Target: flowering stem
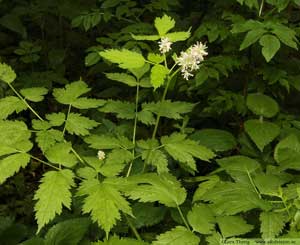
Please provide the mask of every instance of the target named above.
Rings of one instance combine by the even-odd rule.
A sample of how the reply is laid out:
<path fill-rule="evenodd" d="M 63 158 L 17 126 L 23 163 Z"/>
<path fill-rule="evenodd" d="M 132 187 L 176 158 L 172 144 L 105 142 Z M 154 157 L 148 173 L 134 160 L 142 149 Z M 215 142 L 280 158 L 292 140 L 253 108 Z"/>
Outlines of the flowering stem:
<path fill-rule="evenodd" d="M 29 110 L 30 108 L 30 112 L 31 110 L 32 112 L 40 121 L 44 121 L 43 120 L 39 115 L 27 102 L 15 89 L 9 82 L 8 84 L 9 86 L 12 90 L 22 102 L 26 105 Z"/>

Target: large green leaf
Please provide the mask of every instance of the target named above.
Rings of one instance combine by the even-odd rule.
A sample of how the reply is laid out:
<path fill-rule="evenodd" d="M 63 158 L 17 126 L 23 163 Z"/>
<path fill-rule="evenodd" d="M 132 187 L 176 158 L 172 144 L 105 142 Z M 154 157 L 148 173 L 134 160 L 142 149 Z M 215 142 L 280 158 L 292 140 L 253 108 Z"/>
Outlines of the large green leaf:
<path fill-rule="evenodd" d="M 126 69 L 139 68 L 145 65 L 145 61 L 144 57 L 140 54 L 126 49 L 119 50 L 115 49 L 108 49 L 110 50 L 106 50 L 99 53 L 102 57 L 108 60 L 113 63 L 117 63 L 118 64 L 120 68 Z"/>
<path fill-rule="evenodd" d="M 246 34 L 246 35 L 243 41 L 240 46 L 240 50 L 242 50 L 248 47 L 258 41 L 261 37 L 266 31 L 265 29 L 260 28 L 256 28 L 251 30 Z"/>
<path fill-rule="evenodd" d="M 262 47 L 262 53 L 268 63 L 271 60 L 280 48 L 280 42 L 276 36 L 268 34 L 265 34 L 267 35 L 263 35 L 260 39 L 259 42 Z"/>
<path fill-rule="evenodd" d="M 44 87 L 35 87 L 31 88 L 21 89 L 20 92 L 23 95 L 25 99 L 35 102 L 39 102 L 43 100 L 45 95 L 48 93 L 48 89 Z"/>
<path fill-rule="evenodd" d="M 135 78 L 135 77 L 132 76 L 125 73 L 105 73 L 106 77 L 109 79 L 123 83 L 131 87 L 135 87 L 138 84 Z"/>
<path fill-rule="evenodd" d="M 154 89 L 156 89 L 164 84 L 164 82 L 169 72 L 169 70 L 164 66 L 159 64 L 152 66 L 150 77 L 151 84 L 153 85 Z"/>
<path fill-rule="evenodd" d="M 250 225 L 246 223 L 246 222 L 242 217 L 238 216 L 220 216 L 216 218 L 222 234 L 224 238 L 226 238 L 241 235 L 247 233 L 253 229 L 253 225 Z"/>
<path fill-rule="evenodd" d="M 15 112 L 19 113 L 20 112 L 27 109 L 27 107 L 22 100 L 14 96 L 7 96 L 1 99 L 0 100 L 0 119 L 7 119 L 7 117 Z"/>
<path fill-rule="evenodd" d="M 255 93 L 257 94 L 249 94 L 247 98 L 247 105 L 250 110 L 255 114 L 259 116 L 263 116 L 269 118 L 273 117 L 278 113 L 279 109 L 278 105 L 276 101 L 270 97 L 266 95 Z"/>
<path fill-rule="evenodd" d="M 171 230 L 157 236 L 155 241 L 151 244 L 156 245 L 198 245 L 200 241 L 200 238 L 198 237 L 186 228 L 182 226 L 177 226 Z"/>
<path fill-rule="evenodd" d="M 103 228 L 106 233 L 106 237 L 108 234 L 112 228 L 116 223 L 116 221 L 121 219 L 120 211 L 132 216 L 132 212 L 128 202 L 126 200 L 115 187 L 109 184 L 105 183 L 101 183 L 96 179 L 91 179 L 82 182 L 78 191 L 78 196 L 84 196 L 84 203 L 82 209 L 84 213 L 91 213 L 91 217 L 93 221 L 98 223 L 99 226 Z"/>
<path fill-rule="evenodd" d="M 39 187 L 34 196 L 34 200 L 38 200 L 35 206 L 36 215 L 35 215 L 38 225 L 38 232 L 58 214 L 58 215 L 62 213 L 62 207 L 63 205 L 68 208 L 70 208 L 72 195 L 70 191 L 71 187 L 75 186 L 74 180 L 74 175 L 72 171 L 67 169 L 56 171 L 50 171 L 46 172 L 41 180 L 42 183 L 39 186 Z"/>
<path fill-rule="evenodd" d="M 132 199 L 137 200 L 137 199 L 141 202 L 155 202 L 157 201 L 169 207 L 176 207 L 184 202 L 186 197 L 186 193 L 185 189 L 181 187 L 180 183 L 175 177 L 171 175 L 166 173 L 159 175 L 152 173 L 147 174 L 143 174 L 135 176 L 129 177 L 129 182 L 133 183 L 132 188 L 128 190 L 126 190 L 126 194 Z"/>
<path fill-rule="evenodd" d="M 279 135 L 280 131 L 280 129 L 276 124 L 269 122 L 257 120 L 249 120 L 244 123 L 245 130 L 250 137 L 261 151 L 263 151 L 264 147 L 270 143 Z"/>
<path fill-rule="evenodd" d="M 193 134 L 192 134 L 190 138 L 196 141 L 200 144 L 205 146 L 215 151 L 227 151 L 235 148 L 237 143 L 235 138 L 234 137 L 230 132 L 222 130 L 216 129 L 203 129 L 198 131 L 197 131 Z"/>
<path fill-rule="evenodd" d="M 260 230 L 262 234 L 262 238 L 265 239 L 270 239 L 274 238 L 278 235 L 280 234 L 283 229 L 286 222 L 286 217 L 284 213 L 266 212 L 262 212 L 260 215 L 260 219 L 261 223 Z"/>
<path fill-rule="evenodd" d="M 71 219 L 63 221 L 55 225 L 49 229 L 45 237 L 45 245 L 74 245 L 78 244 L 83 237 L 87 230 L 90 224 L 90 223 L 89 219 L 85 218 L 74 218 L 76 219 Z"/>
<path fill-rule="evenodd" d="M 99 125 L 97 122 L 81 115 L 82 114 L 74 113 L 70 113 L 67 119 L 66 124 L 66 130 L 71 134 L 79 135 L 86 136 L 84 135 L 89 135 L 89 130 L 90 130 Z"/>
<path fill-rule="evenodd" d="M 214 214 L 208 205 L 204 204 L 197 204 L 193 206 L 192 210 L 188 212 L 187 218 L 194 231 L 196 231 L 202 234 L 211 234 L 214 230 L 214 228 L 216 220 Z"/>
<path fill-rule="evenodd" d="M 135 104 L 130 102 L 125 102 L 117 100 L 108 100 L 100 109 L 99 107 L 99 111 L 107 113 L 115 113 L 118 118 L 125 119 L 134 119 L 135 117 Z"/>

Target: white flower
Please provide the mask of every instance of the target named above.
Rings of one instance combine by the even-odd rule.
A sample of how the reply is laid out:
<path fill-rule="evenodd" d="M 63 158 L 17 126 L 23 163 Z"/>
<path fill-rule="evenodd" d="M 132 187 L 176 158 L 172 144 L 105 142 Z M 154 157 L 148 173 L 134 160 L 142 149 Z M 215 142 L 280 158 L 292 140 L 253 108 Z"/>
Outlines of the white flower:
<path fill-rule="evenodd" d="M 104 152 L 100 150 L 99 150 L 97 154 L 98 159 L 100 160 L 104 160 L 105 158 L 105 152 Z"/>
<path fill-rule="evenodd" d="M 195 44 L 186 51 L 181 53 L 177 60 L 178 65 L 181 66 L 181 72 L 184 78 L 185 79 L 187 80 L 194 75 L 190 72 L 192 72 L 199 69 L 199 64 L 204 60 L 204 56 L 207 56 L 208 54 L 206 50 L 207 49 L 206 45 L 201 43 L 202 42 L 198 42 Z"/>
<path fill-rule="evenodd" d="M 158 42 L 159 46 L 159 51 L 163 54 L 164 54 L 170 51 L 171 49 L 172 42 L 168 39 L 170 38 L 164 37 L 160 39 L 162 40 Z"/>

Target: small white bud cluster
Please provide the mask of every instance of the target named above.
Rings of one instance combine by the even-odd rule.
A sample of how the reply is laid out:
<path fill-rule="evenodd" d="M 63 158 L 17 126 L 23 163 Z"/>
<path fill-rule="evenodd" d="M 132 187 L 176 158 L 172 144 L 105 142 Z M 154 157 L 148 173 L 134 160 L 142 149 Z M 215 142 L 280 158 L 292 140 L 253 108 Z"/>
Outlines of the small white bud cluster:
<path fill-rule="evenodd" d="M 184 79 L 188 80 L 189 78 L 193 76 L 192 72 L 199 69 L 199 64 L 204 60 L 204 56 L 208 55 L 207 50 L 206 52 L 207 47 L 206 45 L 201 43 L 202 42 L 198 42 L 195 44 L 186 51 L 181 53 L 177 60 L 178 65 L 181 66 L 181 72 L 184 78 Z"/>
<path fill-rule="evenodd" d="M 170 51 L 171 49 L 172 42 L 168 39 L 170 38 L 164 37 L 163 36 L 159 42 L 158 41 L 159 47 L 159 51 L 163 54 L 164 54 Z"/>
<path fill-rule="evenodd" d="M 100 160 L 104 160 L 105 158 L 105 152 L 100 150 L 99 150 L 97 154 L 98 159 Z"/>

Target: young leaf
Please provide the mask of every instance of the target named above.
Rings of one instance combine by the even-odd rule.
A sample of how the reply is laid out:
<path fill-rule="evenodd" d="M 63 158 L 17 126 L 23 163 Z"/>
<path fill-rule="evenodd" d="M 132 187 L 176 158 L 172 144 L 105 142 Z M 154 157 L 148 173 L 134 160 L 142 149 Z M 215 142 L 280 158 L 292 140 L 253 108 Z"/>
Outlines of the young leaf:
<path fill-rule="evenodd" d="M 194 171 L 196 171 L 196 166 L 194 158 L 198 158 L 205 161 L 208 161 L 214 157 L 215 155 L 212 151 L 204 146 L 199 145 L 198 143 L 192 140 L 188 139 L 186 139 L 186 135 L 177 133 L 174 133 L 170 136 L 165 136 L 161 138 L 161 141 L 164 146 L 166 151 L 176 160 L 180 162 L 185 163 Z"/>
<path fill-rule="evenodd" d="M 52 126 L 60 126 L 65 122 L 65 118 L 66 118 L 65 114 L 61 112 L 57 113 L 46 114 L 46 118 Z"/>
<path fill-rule="evenodd" d="M 274 140 L 279 134 L 280 133 L 280 129 L 276 124 L 269 122 L 264 121 L 262 122 L 258 120 L 247 120 L 244 124 L 245 130 L 250 137 L 261 151 L 263 151 L 264 147 Z"/>
<path fill-rule="evenodd" d="M 97 122 L 81 115 L 82 114 L 74 113 L 70 113 L 67 119 L 66 124 L 66 130 L 71 134 L 81 135 L 84 136 L 89 134 L 89 130 L 99 125 Z"/>
<path fill-rule="evenodd" d="M 118 63 L 119 67 L 124 69 L 139 68 L 145 65 L 145 61 L 144 57 L 140 54 L 126 49 L 119 50 L 115 49 L 108 49 L 110 50 L 106 50 L 99 53 L 102 57 L 108 60 L 113 63 Z"/>
<path fill-rule="evenodd" d="M 120 82 L 125 84 L 131 87 L 133 87 L 137 86 L 137 82 L 135 78 L 132 76 L 125 73 L 107 73 L 105 74 L 108 79 Z"/>
<path fill-rule="evenodd" d="M 74 245 L 79 243 L 82 239 L 88 228 L 90 224 L 90 223 L 89 219 L 85 218 L 75 218 L 73 219 L 69 219 L 61 222 L 55 225 L 50 228 L 45 236 L 45 245 Z"/>
<path fill-rule="evenodd" d="M 13 82 L 16 78 L 16 75 L 13 69 L 8 65 L 4 63 L 0 63 L 0 80 L 4 82 L 9 84 Z"/>
<path fill-rule="evenodd" d="M 182 226 L 178 226 L 167 232 L 166 233 L 160 234 L 152 244 L 155 245 L 198 245 L 200 241 L 200 238 L 198 237 L 186 228 Z"/>
<path fill-rule="evenodd" d="M 189 38 L 191 33 L 189 32 L 191 31 L 186 31 L 188 32 L 177 32 L 167 33 L 164 37 L 170 38 L 168 39 L 172 42 L 183 41 Z"/>
<path fill-rule="evenodd" d="M 82 182 L 80 187 L 78 191 L 78 196 L 85 196 L 83 205 L 82 209 L 84 213 L 91 213 L 91 217 L 93 221 L 98 223 L 99 226 L 103 228 L 106 233 L 106 237 L 108 234 L 112 228 L 116 223 L 116 221 L 121 219 L 120 211 L 132 216 L 132 212 L 128 202 L 127 202 L 125 198 L 121 196 L 120 192 L 111 185 L 106 183 L 101 183 L 96 179 L 90 179 Z"/>
<path fill-rule="evenodd" d="M 77 164 L 77 160 L 76 156 L 72 153 L 71 152 L 71 147 L 72 149 L 71 143 L 67 143 L 63 142 L 62 143 L 58 143 L 53 146 L 46 151 L 45 154 L 46 157 L 50 162 L 65 166 L 66 167 L 70 167 L 70 168 L 76 165 Z"/>
<path fill-rule="evenodd" d="M 247 107 L 255 114 L 259 116 L 263 116 L 269 118 L 273 117 L 278 113 L 279 109 L 278 105 L 276 101 L 270 97 L 266 95 L 255 93 L 257 94 L 249 94 L 247 97 Z"/>
<path fill-rule="evenodd" d="M 268 63 L 271 60 L 280 48 L 280 42 L 276 36 L 267 34 L 265 35 L 264 35 L 260 38 L 259 42 L 262 47 L 262 53 Z"/>
<path fill-rule="evenodd" d="M 159 64 L 152 66 L 150 77 L 151 84 L 153 85 L 154 89 L 156 89 L 161 86 L 162 86 L 165 80 L 167 75 L 168 75 L 169 71 L 165 66 Z"/>
<path fill-rule="evenodd" d="M 175 20 L 170 17 L 166 15 L 164 15 L 164 16 L 160 18 L 158 16 L 155 20 L 154 25 L 158 32 L 160 37 L 162 37 L 170 30 L 175 26 Z"/>
<path fill-rule="evenodd" d="M 20 112 L 27 109 L 27 107 L 24 103 L 23 101 L 22 101 L 18 98 L 14 96 L 7 96 L 1 99 L 0 100 L 0 119 L 7 119 L 7 117 L 15 112 L 19 113 Z"/>
<path fill-rule="evenodd" d="M 62 207 L 63 205 L 68 208 L 70 208 L 72 195 L 70 191 L 71 187 L 75 186 L 74 180 L 74 175 L 72 171 L 67 169 L 56 171 L 49 171 L 45 173 L 42 179 L 38 189 L 34 196 L 34 200 L 38 200 L 35 206 L 36 215 L 35 216 L 37 220 L 38 226 L 38 232 L 56 216 L 62 213 Z"/>
<path fill-rule="evenodd" d="M 38 102 L 42 101 L 44 99 L 44 95 L 48 93 L 48 89 L 44 87 L 35 87 L 31 88 L 21 89 L 20 92 L 23 95 L 25 99 L 30 100 L 28 101 Z"/>
<path fill-rule="evenodd" d="M 215 222 L 216 222 L 214 214 L 208 205 L 204 204 L 197 204 L 193 206 L 192 210 L 188 212 L 187 218 L 194 231 L 196 231 L 202 234 L 211 234 L 214 230 Z"/>
<path fill-rule="evenodd" d="M 251 225 L 247 224 L 245 220 L 242 217 L 238 216 L 219 216 L 216 218 L 222 234 L 224 238 L 241 235 L 247 233 L 253 229 L 253 225 Z"/>
<path fill-rule="evenodd" d="M 262 238 L 265 239 L 270 239 L 274 238 L 279 235 L 282 231 L 286 222 L 286 217 L 284 213 L 267 212 L 263 212 L 260 214 L 260 218 L 261 224 L 260 230 L 262 234 Z"/>
<path fill-rule="evenodd" d="M 135 176 L 129 177 L 129 182 L 136 184 L 132 189 L 126 191 L 126 195 L 135 200 L 139 199 L 141 203 L 142 202 L 153 202 L 157 201 L 169 207 L 176 207 L 184 202 L 186 197 L 186 192 L 184 188 L 182 188 L 180 184 L 175 177 L 169 174 L 163 174 L 159 175 L 152 173 L 147 174 L 143 174 Z"/>

